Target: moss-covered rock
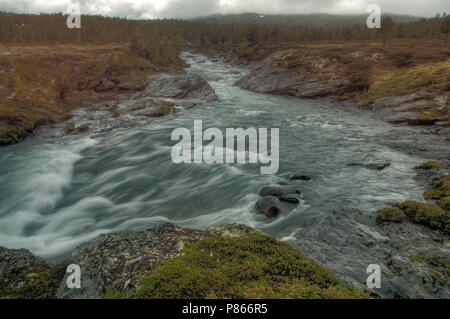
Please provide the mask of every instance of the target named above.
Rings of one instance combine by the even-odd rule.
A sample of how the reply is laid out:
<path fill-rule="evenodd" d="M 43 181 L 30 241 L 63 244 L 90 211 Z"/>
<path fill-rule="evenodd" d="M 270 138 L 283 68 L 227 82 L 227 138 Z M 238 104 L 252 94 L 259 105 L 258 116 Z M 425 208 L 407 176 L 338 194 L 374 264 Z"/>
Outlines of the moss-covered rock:
<path fill-rule="evenodd" d="M 438 206 L 434 205 L 428 204 L 412 201 L 404 201 L 406 202 L 394 205 L 398 208 L 406 215 L 408 219 L 415 223 L 421 224 L 434 229 L 438 229 L 446 232 L 450 232 L 450 212 L 444 210 Z"/>
<path fill-rule="evenodd" d="M 415 169 L 423 170 L 436 169 L 448 169 L 448 166 L 442 162 L 436 161 L 431 160 L 415 167 Z"/>
<path fill-rule="evenodd" d="M 65 266 L 61 265 L 56 266 L 46 262 L 40 258 L 35 256 L 26 250 L 13 250 L 0 247 L 0 299 L 52 299 L 56 297 L 56 292 L 65 273 Z"/>
<path fill-rule="evenodd" d="M 384 223 L 393 223 L 391 222 L 399 223 L 403 221 L 403 216 L 401 212 L 396 208 L 392 207 L 388 207 L 377 211 L 377 215 L 376 219 L 378 224 L 380 225 Z"/>
<path fill-rule="evenodd" d="M 428 200 L 440 200 L 446 197 L 450 196 L 450 176 L 447 176 L 432 183 L 432 188 L 426 192 L 424 194 L 424 198 Z"/>
<path fill-rule="evenodd" d="M 175 258 L 163 261 L 160 266 L 152 271 L 142 279 L 142 287 L 137 291 L 135 298 L 186 298 L 191 299 L 214 298 L 366 298 L 362 292 L 346 286 L 335 278 L 326 268 L 307 258 L 287 244 L 260 233 L 255 232 L 237 237 L 221 237 L 207 238 L 197 243 L 185 246 L 181 255 Z"/>
<path fill-rule="evenodd" d="M 425 261 L 423 257 L 421 255 L 417 254 L 414 254 L 410 255 L 411 258 L 416 261 L 420 263 L 424 263 Z"/>
<path fill-rule="evenodd" d="M 439 205 L 441 208 L 447 211 L 450 211 L 450 196 L 448 196 L 446 197 L 441 200 L 440 199 Z"/>

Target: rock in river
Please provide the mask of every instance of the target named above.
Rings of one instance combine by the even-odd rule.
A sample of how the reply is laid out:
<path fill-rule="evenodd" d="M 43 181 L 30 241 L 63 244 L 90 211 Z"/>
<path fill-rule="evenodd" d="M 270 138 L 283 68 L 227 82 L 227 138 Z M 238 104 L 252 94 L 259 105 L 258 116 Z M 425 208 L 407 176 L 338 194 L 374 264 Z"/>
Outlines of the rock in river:
<path fill-rule="evenodd" d="M 162 98 L 183 99 L 189 99 L 204 102 L 212 102 L 218 99 L 214 91 L 208 83 L 198 75 L 180 73 L 182 74 L 158 74 L 151 76 L 147 79 L 148 83 L 144 94 L 147 96 Z"/>
<path fill-rule="evenodd" d="M 257 201 L 256 205 L 255 203 L 255 208 L 257 212 L 265 215 L 268 217 L 276 217 L 282 210 L 281 204 L 280 200 L 276 197 L 272 196 L 266 196 Z"/>
<path fill-rule="evenodd" d="M 284 195 L 295 194 L 301 194 L 300 190 L 295 186 L 278 186 L 274 187 L 270 186 L 272 187 L 264 187 L 259 193 L 259 195 L 263 197 L 268 196 L 280 197 Z"/>
<path fill-rule="evenodd" d="M 290 180 L 300 180 L 307 181 L 311 180 L 311 177 L 308 176 L 300 173 L 295 172 L 291 174 L 288 178 Z"/>

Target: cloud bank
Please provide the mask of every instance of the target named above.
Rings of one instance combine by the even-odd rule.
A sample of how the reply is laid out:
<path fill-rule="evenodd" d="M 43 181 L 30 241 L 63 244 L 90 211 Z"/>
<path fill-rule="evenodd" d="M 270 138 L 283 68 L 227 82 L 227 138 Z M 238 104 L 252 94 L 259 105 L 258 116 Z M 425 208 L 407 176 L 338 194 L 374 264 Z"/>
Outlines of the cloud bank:
<path fill-rule="evenodd" d="M 65 12 L 67 7 L 72 3 L 79 3 L 83 14 L 96 14 L 140 19 L 151 18 L 189 18 L 218 13 L 232 13 L 255 12 L 265 14 L 317 13 L 344 14 L 365 14 L 367 6 L 372 3 L 379 4 L 383 12 L 430 17 L 443 12 L 450 13 L 450 2 L 445 0 L 319 0 L 198 0 L 0 0 L 0 11 L 23 13 L 58 12 Z"/>

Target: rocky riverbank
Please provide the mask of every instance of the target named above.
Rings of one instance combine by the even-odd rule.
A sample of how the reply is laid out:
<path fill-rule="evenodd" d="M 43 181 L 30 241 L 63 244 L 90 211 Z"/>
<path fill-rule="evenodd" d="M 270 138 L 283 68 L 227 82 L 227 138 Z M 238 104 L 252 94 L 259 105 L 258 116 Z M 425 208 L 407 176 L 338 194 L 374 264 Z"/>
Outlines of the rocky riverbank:
<path fill-rule="evenodd" d="M 74 250 L 68 259 L 59 265 L 52 265 L 24 250 L 11 250 L 0 247 L 0 298 L 184 298 L 367 298 L 361 291 L 346 286 L 332 276 L 328 270 L 304 256 L 288 245 L 262 234 L 247 226 L 237 224 L 211 228 L 205 231 L 188 229 L 171 224 L 166 224 L 144 231 L 125 231 L 101 236 L 82 245 Z M 65 267 L 69 264 L 78 264 L 81 269 L 81 289 L 68 289 L 66 283 L 68 274 L 64 274 Z"/>
<path fill-rule="evenodd" d="M 369 43 L 331 44 L 310 44 L 300 45 L 290 44 L 275 46 L 264 46 L 205 49 L 201 50 L 214 58 L 220 58 L 227 62 L 245 65 L 249 70 L 248 74 L 235 83 L 238 87 L 255 92 L 304 98 L 330 98 L 340 101 L 351 101 L 355 106 L 372 111 L 376 116 L 392 124 L 402 124 L 432 126 L 443 128 L 449 128 L 450 86 L 450 66 L 448 58 L 449 46 L 431 46 L 427 43 L 414 45 L 400 42 L 391 43 L 389 47 L 380 48 L 378 43 Z"/>
<path fill-rule="evenodd" d="M 69 120 L 76 109 L 96 110 L 100 108 L 107 109 L 112 117 L 119 117 L 122 113 L 139 116 L 156 117 L 167 114 L 180 107 L 191 107 L 207 101 L 213 101 L 216 97 L 211 87 L 198 76 L 186 74 L 184 70 L 185 64 L 181 59 L 169 66 L 154 65 L 148 60 L 133 55 L 127 48 L 119 46 L 63 46 L 37 47 L 14 47 L 0 51 L 0 145 L 7 145 L 19 142 L 32 133 L 39 127 Z M 70 121 L 65 131 L 69 133 L 85 132 L 90 129 L 87 123 L 78 128 Z"/>

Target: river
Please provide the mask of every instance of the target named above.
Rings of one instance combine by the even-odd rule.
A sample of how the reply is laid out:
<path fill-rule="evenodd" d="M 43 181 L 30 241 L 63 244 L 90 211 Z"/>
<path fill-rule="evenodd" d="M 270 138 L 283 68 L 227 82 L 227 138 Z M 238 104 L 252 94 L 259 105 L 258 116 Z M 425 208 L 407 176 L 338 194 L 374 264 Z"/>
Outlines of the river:
<path fill-rule="evenodd" d="M 414 179 L 413 167 L 424 160 L 419 157 L 410 156 L 377 144 L 374 137 L 393 129 L 391 125 L 372 118 L 370 114 L 347 109 L 327 100 L 308 100 L 259 94 L 239 89 L 232 84 L 247 71 L 199 55 L 183 54 L 183 58 L 192 66 L 186 71 L 198 74 L 206 80 L 217 93 L 219 101 L 184 110 L 173 115 L 157 119 L 124 117 L 100 121 L 90 132 L 83 135 L 64 136 L 61 125 L 43 129 L 39 133 L 21 143 L 0 149 L 0 245 L 10 248 L 26 248 L 38 255 L 53 261 L 61 259 L 74 247 L 100 234 L 126 229 L 143 229 L 167 222 L 172 222 L 189 227 L 203 229 L 213 225 L 228 223 L 245 223 L 279 238 L 286 237 L 298 228 L 314 222 L 332 208 L 353 207 L 366 211 L 372 211 L 392 202 L 421 199 L 424 186 Z M 196 164 L 174 164 L 171 159 L 171 134 L 174 129 L 184 127 L 192 130 L 195 120 L 203 120 L 203 127 L 232 128 L 280 128 L 280 171 L 274 176 L 260 174 L 260 165 Z M 298 184 L 302 192 L 302 202 L 295 210 L 274 220 L 255 214 L 253 208 L 262 187 L 273 185 L 282 179 L 280 175 L 298 170 L 313 179 Z M 388 161 L 393 164 L 381 172 L 359 167 L 349 167 L 348 164 L 367 157 Z M 94 122 L 102 118 L 79 110 L 75 115 L 75 121 L 83 122 L 88 118 Z"/>

